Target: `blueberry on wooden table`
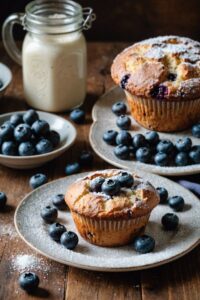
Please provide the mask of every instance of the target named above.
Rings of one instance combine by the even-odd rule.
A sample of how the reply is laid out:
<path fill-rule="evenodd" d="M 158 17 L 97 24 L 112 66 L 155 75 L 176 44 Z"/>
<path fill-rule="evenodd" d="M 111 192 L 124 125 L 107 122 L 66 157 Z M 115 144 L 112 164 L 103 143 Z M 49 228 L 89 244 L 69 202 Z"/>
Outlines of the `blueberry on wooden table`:
<path fill-rule="evenodd" d="M 79 240 L 77 234 L 71 231 L 66 231 L 68 232 L 65 232 L 61 235 L 60 240 L 61 244 L 66 248 L 70 250 L 73 250 L 77 245 Z"/>
<path fill-rule="evenodd" d="M 172 196 L 174 197 L 170 197 L 168 200 L 168 203 L 171 208 L 175 211 L 182 211 L 184 207 L 185 202 L 183 198 L 184 197 L 178 196 Z"/>
<path fill-rule="evenodd" d="M 189 156 L 192 162 L 196 164 L 199 164 L 200 162 L 200 146 L 196 146 L 198 145 L 192 147 L 190 153 L 189 151 Z"/>
<path fill-rule="evenodd" d="M 175 164 L 178 166 L 184 166 L 188 165 L 190 161 L 189 158 L 188 154 L 185 152 L 179 152 L 175 157 Z"/>
<path fill-rule="evenodd" d="M 118 145 L 123 144 L 121 145 L 126 145 L 128 146 L 132 144 L 132 138 L 131 134 L 127 131 L 125 130 L 123 130 L 119 132 L 116 137 L 116 144 Z"/>
<path fill-rule="evenodd" d="M 4 141 L 1 147 L 1 151 L 3 155 L 15 156 L 19 154 L 18 153 L 17 144 L 13 141 Z"/>
<path fill-rule="evenodd" d="M 121 187 L 125 187 L 128 188 L 132 187 L 134 183 L 134 179 L 132 175 L 130 173 L 126 172 L 121 172 L 117 177 L 117 179 Z"/>
<path fill-rule="evenodd" d="M 190 151 L 192 144 L 192 142 L 190 138 L 186 137 L 186 138 L 179 139 L 175 142 L 175 146 L 178 151 L 182 152 L 186 152 Z"/>
<path fill-rule="evenodd" d="M 112 145 L 116 145 L 116 138 L 118 134 L 118 132 L 114 130 L 106 130 L 108 131 L 104 132 L 103 137 L 103 139 L 107 144 Z"/>
<path fill-rule="evenodd" d="M 70 119 L 74 122 L 78 124 L 83 124 L 85 120 L 85 112 L 83 110 L 79 109 L 74 109 L 70 114 Z"/>
<path fill-rule="evenodd" d="M 79 162 L 81 166 L 86 167 L 91 166 L 93 162 L 94 158 L 93 153 L 91 151 L 83 150 L 80 155 L 79 158 Z"/>
<path fill-rule="evenodd" d="M 45 154 L 53 151 L 53 146 L 51 142 L 47 139 L 44 138 L 40 140 L 39 141 L 36 145 L 35 148 L 36 148 L 36 152 L 38 155 L 43 154 Z"/>
<path fill-rule="evenodd" d="M 36 120 L 32 125 L 31 127 L 32 131 L 37 137 L 44 136 L 49 133 L 50 128 L 49 123 L 44 120 Z"/>
<path fill-rule="evenodd" d="M 132 142 L 134 147 L 138 148 L 143 147 L 147 145 L 147 142 L 143 134 L 137 134 L 133 136 Z"/>
<path fill-rule="evenodd" d="M 126 114 L 127 110 L 127 108 L 126 104 L 122 101 L 119 101 L 115 103 L 112 105 L 112 112 L 118 116 L 123 115 L 121 114 Z"/>
<path fill-rule="evenodd" d="M 10 118 L 10 121 L 13 126 L 16 127 L 18 125 L 23 123 L 23 115 L 19 113 L 17 113 L 13 114 Z"/>
<path fill-rule="evenodd" d="M 192 127 L 192 135 L 195 137 L 200 138 L 200 123 L 195 125 Z"/>
<path fill-rule="evenodd" d="M 58 213 L 56 208 L 49 205 L 43 208 L 42 209 L 40 213 L 41 216 L 43 220 L 47 223 L 51 223 L 55 222 L 58 216 Z"/>
<path fill-rule="evenodd" d="M 0 192 L 0 210 L 3 210 L 6 205 L 7 199 L 7 197 L 5 193 L 4 192 Z"/>
<path fill-rule="evenodd" d="M 97 177 L 91 180 L 90 185 L 90 190 L 93 192 L 101 192 L 101 188 L 103 183 L 104 183 L 105 179 L 103 177 L 99 176 L 100 177 Z"/>
<path fill-rule="evenodd" d="M 153 251 L 155 247 L 155 240 L 150 236 L 146 235 L 142 235 L 135 238 L 133 242 L 133 246 L 136 252 L 143 254 L 148 253 Z"/>
<path fill-rule="evenodd" d="M 51 238 L 56 241 L 60 241 L 61 236 L 65 231 L 66 233 L 66 229 L 65 226 L 59 223 L 54 223 L 49 226 L 49 230 L 48 231 Z"/>
<path fill-rule="evenodd" d="M 22 142 L 29 141 L 31 139 L 32 133 L 31 127 L 27 124 L 19 124 L 19 126 L 18 124 L 16 128 L 15 126 L 14 133 L 14 137 L 16 141 L 20 143 Z"/>
<path fill-rule="evenodd" d="M 110 196 L 113 196 L 119 193 L 120 189 L 120 184 L 118 180 L 110 178 L 109 178 L 105 180 L 102 185 L 102 192 Z"/>
<path fill-rule="evenodd" d="M 130 150 L 128 146 L 123 144 L 121 144 L 117 145 L 114 149 L 114 153 L 116 157 L 122 160 L 126 160 L 130 159 Z"/>
<path fill-rule="evenodd" d="M 164 229 L 169 230 L 173 230 L 177 229 L 179 223 L 179 219 L 178 216 L 172 213 L 168 213 L 166 214 L 162 217 L 161 222 L 164 228 Z"/>
<path fill-rule="evenodd" d="M 159 141 L 159 134 L 155 131 L 148 131 L 150 132 L 146 132 L 145 137 L 146 141 L 151 145 L 156 145 Z"/>
<path fill-rule="evenodd" d="M 151 152 L 150 148 L 146 147 L 140 147 L 142 148 L 138 148 L 135 154 L 136 158 L 137 161 L 145 163 L 149 163 L 151 159 Z"/>
<path fill-rule="evenodd" d="M 120 115 L 117 119 L 116 124 L 119 128 L 125 130 L 129 130 L 129 129 L 131 125 L 131 120 L 128 116 L 124 115 Z"/>
<path fill-rule="evenodd" d="M 163 167 L 168 165 L 169 163 L 169 159 L 168 154 L 164 153 L 157 153 L 154 157 L 154 161 L 156 165 L 161 166 Z"/>
<path fill-rule="evenodd" d="M 19 156 L 30 156 L 35 154 L 36 152 L 36 150 L 34 144 L 32 142 L 26 141 L 28 142 L 23 142 L 19 144 L 18 150 Z"/>
<path fill-rule="evenodd" d="M 39 115 L 38 114 L 35 110 L 31 109 L 27 111 L 23 114 L 23 119 L 24 123 L 25 123 L 31 126 L 33 123 L 39 119 Z"/>
<path fill-rule="evenodd" d="M 166 189 L 163 187 L 157 187 L 156 190 L 159 196 L 160 200 L 160 204 L 162 204 L 167 203 L 168 197 L 168 193 L 167 189 Z"/>
<path fill-rule="evenodd" d="M 64 194 L 56 194 L 58 195 L 54 195 L 52 199 L 52 202 L 55 207 L 60 210 L 66 210 L 68 207 L 65 201 L 65 197 Z"/>
<path fill-rule="evenodd" d="M 13 136 L 13 127 L 11 123 L 10 122 L 7 122 L 3 123 L 0 127 L 0 138 L 2 142 L 5 141 L 7 141 L 12 140 Z"/>
<path fill-rule="evenodd" d="M 29 183 L 31 188 L 35 189 L 36 188 L 46 183 L 47 183 L 48 179 L 47 181 L 47 176 L 45 174 L 39 173 L 34 175 L 30 178 L 30 179 Z"/>
<path fill-rule="evenodd" d="M 80 164 L 77 162 L 73 162 L 75 163 L 70 163 L 66 165 L 65 170 L 66 175 L 71 175 L 75 174 L 79 172 L 81 168 L 80 169 Z"/>
<path fill-rule="evenodd" d="M 31 293 L 35 292 L 39 285 L 39 278 L 35 273 L 31 272 L 25 272 L 21 274 L 19 278 L 19 284 L 22 289 L 29 293 Z"/>

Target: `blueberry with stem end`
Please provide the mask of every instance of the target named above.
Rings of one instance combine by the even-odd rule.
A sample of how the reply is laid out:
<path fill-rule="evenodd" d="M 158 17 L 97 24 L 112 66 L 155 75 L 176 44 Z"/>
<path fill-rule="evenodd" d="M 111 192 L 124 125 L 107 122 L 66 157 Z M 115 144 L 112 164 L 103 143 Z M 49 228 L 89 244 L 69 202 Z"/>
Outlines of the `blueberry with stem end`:
<path fill-rule="evenodd" d="M 126 114 L 127 110 L 127 106 L 126 105 L 123 101 L 121 101 L 114 103 L 112 106 L 112 111 L 115 115 L 119 116 L 123 114 Z"/>

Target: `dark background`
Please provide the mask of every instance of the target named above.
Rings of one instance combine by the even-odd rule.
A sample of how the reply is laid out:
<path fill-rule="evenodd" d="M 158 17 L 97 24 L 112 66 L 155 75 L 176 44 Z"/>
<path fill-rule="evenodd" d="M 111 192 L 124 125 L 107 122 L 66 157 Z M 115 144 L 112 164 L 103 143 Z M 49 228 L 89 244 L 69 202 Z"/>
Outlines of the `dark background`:
<path fill-rule="evenodd" d="M 92 29 L 85 33 L 88 40 L 103 41 L 133 41 L 142 39 L 148 37 L 167 34 L 175 34 L 187 36 L 195 39 L 200 40 L 200 0 L 114 0 L 81 0 L 79 1 L 84 7 L 89 6 L 93 7 L 97 17 Z M 23 0 L 0 0 L 0 24 L 1 26 L 3 21 L 10 13 L 24 11 L 25 5 L 30 1 Z M 17 28 L 17 36 L 19 40 L 23 36 Z"/>

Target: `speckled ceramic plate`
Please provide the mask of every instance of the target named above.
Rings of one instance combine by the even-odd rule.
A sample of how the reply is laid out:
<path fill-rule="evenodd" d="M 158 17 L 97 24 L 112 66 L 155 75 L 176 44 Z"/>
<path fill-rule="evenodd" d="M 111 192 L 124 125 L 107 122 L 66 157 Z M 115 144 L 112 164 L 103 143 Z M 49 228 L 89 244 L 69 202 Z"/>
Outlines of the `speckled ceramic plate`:
<path fill-rule="evenodd" d="M 180 257 L 192 250 L 199 242 L 200 221 L 199 217 L 200 209 L 200 202 L 193 194 L 179 185 L 165 178 L 150 174 L 145 173 L 145 178 L 151 182 L 155 187 L 160 186 L 165 186 L 168 190 L 170 195 L 182 195 L 186 203 L 184 212 L 177 213 L 180 220 L 179 230 L 172 232 L 163 231 L 161 224 L 161 217 L 166 213 L 172 210 L 166 205 L 158 205 L 152 213 L 145 232 L 155 238 L 156 242 L 156 246 L 154 252 L 142 255 L 136 253 L 130 245 L 121 247 L 111 248 L 104 248 L 93 245 L 85 241 L 79 236 L 79 243 L 77 247 L 74 251 L 68 250 L 59 244 L 53 241 L 48 235 L 48 225 L 44 224 L 40 216 L 41 207 L 51 204 L 51 197 L 58 193 L 65 193 L 68 185 L 78 178 L 86 175 L 86 173 L 70 176 L 50 183 L 43 186 L 34 191 L 25 197 L 18 207 L 15 214 L 15 225 L 18 232 L 22 239 L 31 247 L 37 251 L 53 260 L 69 265 L 85 269 L 103 271 L 115 271 L 113 272 L 136 270 L 150 268 L 167 263 Z M 66 226 L 68 230 L 77 231 L 71 217 L 70 212 L 59 212 L 58 222 L 60 222 Z M 138 172 L 142 177 L 144 173 Z"/>
<path fill-rule="evenodd" d="M 113 165 L 122 168 L 127 168 L 132 169 L 138 168 L 145 171 L 162 175 L 169 176 L 178 176 L 182 175 L 200 173 L 200 164 L 191 165 L 182 167 L 162 167 L 150 164 L 141 163 L 134 160 L 121 160 L 116 157 L 113 152 L 114 147 L 106 144 L 102 138 L 103 134 L 106 130 L 113 129 L 119 131 L 119 129 L 116 125 L 116 117 L 111 110 L 112 104 L 120 100 L 125 100 L 125 96 L 123 90 L 118 87 L 115 87 L 102 96 L 95 104 L 93 110 L 93 118 L 94 122 L 91 127 L 90 134 L 90 142 L 93 149 L 101 158 Z M 158 133 L 162 139 L 169 139 L 174 142 L 179 138 L 186 136 L 191 138 L 194 145 L 200 145 L 200 139 L 193 137 L 190 130 L 176 133 Z M 130 132 L 133 134 L 141 133 L 143 134 L 148 131 L 140 125 L 132 118 L 132 129 Z"/>

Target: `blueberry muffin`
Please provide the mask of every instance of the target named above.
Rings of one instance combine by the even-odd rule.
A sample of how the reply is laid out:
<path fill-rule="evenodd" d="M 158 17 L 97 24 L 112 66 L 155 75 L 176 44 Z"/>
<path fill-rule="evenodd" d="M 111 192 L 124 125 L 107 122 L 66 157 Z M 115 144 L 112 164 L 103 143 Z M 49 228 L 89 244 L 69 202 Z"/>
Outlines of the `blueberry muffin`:
<path fill-rule="evenodd" d="M 164 36 L 145 40 L 135 44 L 126 49 L 116 57 L 111 68 L 111 74 L 114 81 L 124 89 L 131 112 L 136 121 L 146 128 L 153 130 L 168 132 L 176 131 L 186 129 L 199 120 L 200 112 L 200 43 L 191 39 L 177 36 Z"/>
<path fill-rule="evenodd" d="M 152 185 L 136 175 L 126 171 L 113 169 L 92 173 L 83 178 L 78 180 L 69 186 L 65 196 L 65 200 L 71 211 L 73 219 L 81 236 L 89 242 L 97 245 L 110 247 L 124 245 L 132 241 L 135 236 L 141 234 L 144 230 L 150 216 L 152 209 L 158 204 L 159 200 L 158 194 Z"/>

